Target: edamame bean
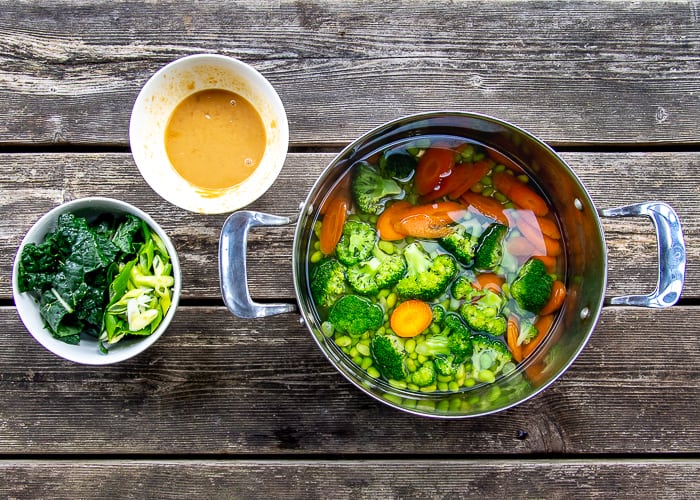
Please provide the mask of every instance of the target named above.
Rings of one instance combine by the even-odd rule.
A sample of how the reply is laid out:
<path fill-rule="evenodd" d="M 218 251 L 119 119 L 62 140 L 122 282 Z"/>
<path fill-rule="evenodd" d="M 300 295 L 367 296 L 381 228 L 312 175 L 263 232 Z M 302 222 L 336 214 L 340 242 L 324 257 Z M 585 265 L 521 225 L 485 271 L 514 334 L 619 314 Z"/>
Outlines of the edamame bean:
<path fill-rule="evenodd" d="M 416 340 L 413 338 L 408 338 L 404 344 L 404 348 L 408 354 L 413 353 L 416 347 Z"/>
<path fill-rule="evenodd" d="M 345 347 L 349 346 L 352 342 L 352 341 L 351 337 L 347 336 L 341 336 L 335 339 L 336 344 L 340 347 Z"/>
<path fill-rule="evenodd" d="M 323 253 L 319 251 L 315 251 L 311 256 L 310 258 L 310 262 L 312 263 L 316 263 L 320 262 L 323 258 Z"/>
<path fill-rule="evenodd" d="M 380 373 L 379 372 L 374 366 L 371 366 L 366 370 L 368 375 L 373 378 L 377 379 L 380 377 Z"/>
<path fill-rule="evenodd" d="M 378 248 L 384 252 L 391 255 L 395 253 L 396 249 L 395 245 L 388 241 L 382 240 L 380 240 L 377 244 Z"/>
<path fill-rule="evenodd" d="M 490 370 L 486 369 L 482 370 L 480 370 L 478 374 L 478 380 L 485 383 L 492 383 L 495 381 L 495 377 L 494 373 Z"/>
<path fill-rule="evenodd" d="M 393 309 L 396 304 L 398 298 L 396 293 L 391 293 L 387 296 L 386 300 L 387 306 L 389 309 Z"/>
<path fill-rule="evenodd" d="M 406 389 L 408 384 L 404 381 L 389 379 L 388 381 L 389 385 L 398 389 Z"/>
<path fill-rule="evenodd" d="M 364 358 L 360 366 L 361 366 L 361 368 L 367 371 L 372 365 L 373 362 L 371 358 L 369 357 L 365 357 L 367 358 Z"/>

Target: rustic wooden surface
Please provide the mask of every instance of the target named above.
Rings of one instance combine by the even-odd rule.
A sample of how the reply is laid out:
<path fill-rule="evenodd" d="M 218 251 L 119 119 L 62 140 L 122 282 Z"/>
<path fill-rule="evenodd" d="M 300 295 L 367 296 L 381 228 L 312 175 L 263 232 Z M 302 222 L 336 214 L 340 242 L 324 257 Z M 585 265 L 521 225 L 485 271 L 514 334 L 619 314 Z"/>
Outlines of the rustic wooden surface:
<path fill-rule="evenodd" d="M 700 194 L 700 7 L 697 2 L 537 2 L 481 1 L 322 2 L 269 0 L 230 2 L 1 1 L 0 6 L 0 320 L 0 494 L 7 497 L 296 497 L 382 498 L 479 496 L 496 498 L 697 497 L 700 487 L 700 275 L 698 271 L 700 220 L 696 207 Z M 157 68 L 177 57 L 202 51 L 236 56 L 258 68 L 277 88 L 289 116 L 292 149 L 278 182 L 250 208 L 282 215 L 294 215 L 314 181 L 338 150 L 358 135 L 387 120 L 417 111 L 455 109 L 488 113 L 525 127 L 558 149 L 588 189 L 598 209 L 659 198 L 674 205 L 685 230 L 688 259 L 687 278 L 681 303 L 665 311 L 606 306 L 587 348 L 558 382 L 534 399 L 494 416 L 448 422 L 411 416 L 381 405 L 351 386 L 325 359 L 295 314 L 247 322 L 232 316 L 221 302 L 216 265 L 219 231 L 226 217 L 189 214 L 160 199 L 140 177 L 127 147 L 130 108 L 141 86 Z M 142 207 L 166 228 L 178 250 L 184 270 L 183 300 L 170 330 L 146 353 L 114 367 L 85 367 L 57 359 L 28 336 L 11 302 L 11 264 L 23 234 L 44 212 L 64 201 L 90 195 L 114 196 Z M 647 220 L 604 219 L 610 264 L 606 297 L 652 290 L 656 276 L 656 241 Z M 256 299 L 295 302 L 290 268 L 293 226 L 252 232 L 249 263 L 251 291 Z"/>

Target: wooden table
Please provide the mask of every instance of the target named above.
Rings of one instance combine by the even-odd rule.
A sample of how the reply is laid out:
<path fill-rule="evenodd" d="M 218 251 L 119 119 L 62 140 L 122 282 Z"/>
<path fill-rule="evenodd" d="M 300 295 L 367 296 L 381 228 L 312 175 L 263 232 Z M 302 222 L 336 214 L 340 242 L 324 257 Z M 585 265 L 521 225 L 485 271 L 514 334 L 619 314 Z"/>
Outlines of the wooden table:
<path fill-rule="evenodd" d="M 0 293 L 0 494 L 9 497 L 403 497 L 696 497 L 700 491 L 700 280 L 698 270 L 700 219 L 700 6 L 697 2 L 315 1 L 251 0 L 236 2 L 9 1 L 0 1 Z M 129 152 L 128 121 L 137 92 L 154 71 L 175 58 L 205 51 L 235 56 L 253 65 L 273 83 L 285 104 L 291 129 L 290 152 L 279 180 L 250 209 L 293 216 L 318 175 L 339 150 L 357 136 L 390 119 L 420 111 L 451 109 L 488 113 L 527 128 L 558 150 L 585 184 L 599 209 L 658 198 L 672 204 L 680 215 L 686 238 L 688 262 L 684 294 L 678 305 L 664 310 L 606 306 L 587 348 L 564 376 L 544 393 L 513 409 L 488 417 L 451 421 L 416 417 L 382 405 L 354 388 L 328 363 L 294 313 L 255 321 L 234 318 L 222 304 L 217 273 L 217 240 L 226 215 L 204 216 L 185 212 L 160 199 L 141 178 Z M 128 362 L 106 367 L 81 366 L 55 358 L 28 335 L 14 309 L 11 290 L 11 263 L 23 234 L 44 212 L 65 201 L 92 195 L 118 197 L 147 211 L 171 234 L 184 268 L 183 297 L 171 328 L 151 349 Z M 656 241 L 646 219 L 604 219 L 610 261 L 607 297 L 652 290 L 657 272 Z M 295 301 L 291 273 L 292 226 L 250 234 L 251 291 L 256 300 Z"/>

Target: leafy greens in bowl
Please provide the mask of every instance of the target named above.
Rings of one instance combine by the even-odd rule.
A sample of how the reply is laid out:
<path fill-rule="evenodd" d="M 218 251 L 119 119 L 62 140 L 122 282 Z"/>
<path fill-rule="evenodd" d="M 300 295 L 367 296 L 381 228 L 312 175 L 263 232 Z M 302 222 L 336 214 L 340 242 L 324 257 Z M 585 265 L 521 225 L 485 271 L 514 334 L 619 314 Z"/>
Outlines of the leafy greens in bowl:
<path fill-rule="evenodd" d="M 167 327 L 177 307 L 181 284 L 179 263 L 175 249 L 164 231 L 144 212 L 124 202 L 106 198 L 86 198 L 66 203 L 50 211 L 30 229 L 19 248 L 13 270 L 13 293 L 19 314 L 31 334 L 46 348 L 65 359 L 86 364 L 108 364 L 126 359 L 140 352 L 155 342 Z"/>

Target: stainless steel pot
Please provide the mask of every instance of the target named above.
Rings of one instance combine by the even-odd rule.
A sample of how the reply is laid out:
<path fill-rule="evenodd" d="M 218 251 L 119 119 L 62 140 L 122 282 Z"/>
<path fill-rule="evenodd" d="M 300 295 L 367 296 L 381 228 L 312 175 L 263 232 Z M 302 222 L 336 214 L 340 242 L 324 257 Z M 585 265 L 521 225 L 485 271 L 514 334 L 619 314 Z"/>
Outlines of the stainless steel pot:
<path fill-rule="evenodd" d="M 604 300 L 607 272 L 607 251 L 600 217 L 646 216 L 652 220 L 658 237 L 659 274 L 657 288 L 649 295 L 633 295 L 612 298 L 609 303 L 656 308 L 672 306 L 679 299 L 683 285 L 685 268 L 685 248 L 680 222 L 674 210 L 663 202 L 649 202 L 598 211 L 583 185 L 566 163 L 546 144 L 529 133 L 509 123 L 485 115 L 456 112 L 435 112 L 401 118 L 374 129 L 353 142 L 332 161 L 317 180 L 301 207 L 297 222 L 293 247 L 293 276 L 299 312 L 316 342 L 330 362 L 351 382 L 367 394 L 391 406 L 414 414 L 446 418 L 464 418 L 497 412 L 521 403 L 541 392 L 563 374 L 585 346 L 597 322 Z M 426 134 L 452 135 L 472 139 L 497 150 L 523 166 L 547 196 L 561 223 L 566 256 L 568 297 L 552 331 L 542 345 L 516 371 L 489 384 L 456 393 L 419 394 L 394 388 L 380 380 L 373 379 L 346 357 L 333 341 L 325 336 L 310 293 L 307 269 L 313 223 L 318 209 L 337 181 L 355 161 L 398 141 Z M 246 242 L 248 229 L 255 226 L 292 224 L 294 219 L 255 212 L 242 211 L 231 214 L 222 229 L 219 252 L 220 278 L 224 301 L 233 314 L 245 319 L 296 311 L 296 306 L 288 304 L 258 304 L 252 301 L 248 292 L 246 269 Z"/>

